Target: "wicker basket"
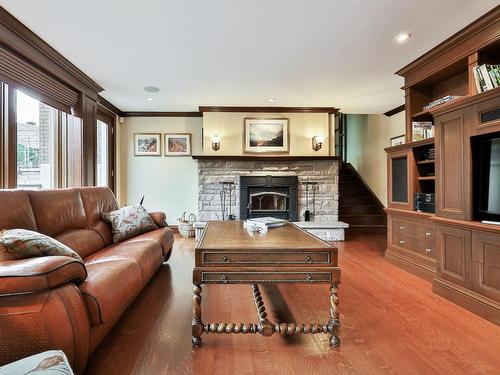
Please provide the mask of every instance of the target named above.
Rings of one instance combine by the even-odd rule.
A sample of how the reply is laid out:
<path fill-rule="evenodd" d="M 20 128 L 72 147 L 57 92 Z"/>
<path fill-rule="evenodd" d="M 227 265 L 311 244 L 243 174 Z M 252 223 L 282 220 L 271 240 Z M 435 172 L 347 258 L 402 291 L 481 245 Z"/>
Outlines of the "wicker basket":
<path fill-rule="evenodd" d="M 186 238 L 191 237 L 195 237 L 195 229 L 193 224 L 196 220 L 196 216 L 193 214 L 187 214 L 187 212 L 184 212 L 182 216 L 179 220 L 179 222 L 178 229 L 181 236 Z"/>

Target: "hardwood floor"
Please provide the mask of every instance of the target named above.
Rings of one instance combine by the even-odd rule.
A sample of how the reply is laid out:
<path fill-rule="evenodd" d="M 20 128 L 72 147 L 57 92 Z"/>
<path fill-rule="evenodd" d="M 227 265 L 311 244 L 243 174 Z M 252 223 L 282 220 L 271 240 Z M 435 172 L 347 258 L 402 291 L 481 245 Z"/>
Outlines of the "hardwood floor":
<path fill-rule="evenodd" d="M 90 359 L 86 373 L 93 374 L 296 374 L 500 374 L 500 328 L 432 293 L 430 284 L 384 261 L 385 235 L 351 237 L 349 241 L 338 243 L 342 273 L 340 289 L 341 328 L 340 335 L 342 342 L 340 349 L 331 349 L 328 345 L 328 336 L 323 334 L 286 337 L 274 336 L 267 338 L 252 334 L 243 335 L 203 334 L 203 346 L 199 349 L 191 349 L 191 306 L 192 296 L 191 273 L 194 260 L 194 240 L 177 237 L 172 259 L 155 276 Z M 261 287 L 271 321 L 325 321 L 328 317 L 328 285 L 281 285 Z M 214 286 L 203 286 L 203 319 L 213 321 L 258 322 L 250 286 Z"/>

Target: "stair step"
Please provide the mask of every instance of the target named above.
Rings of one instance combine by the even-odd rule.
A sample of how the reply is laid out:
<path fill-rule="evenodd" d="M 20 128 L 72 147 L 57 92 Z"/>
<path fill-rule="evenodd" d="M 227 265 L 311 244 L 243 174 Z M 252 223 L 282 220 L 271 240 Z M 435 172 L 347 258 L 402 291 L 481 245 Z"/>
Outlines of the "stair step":
<path fill-rule="evenodd" d="M 347 215 L 366 214 L 376 214 L 380 213 L 378 207 L 374 205 L 358 205 L 354 206 L 341 206 L 339 209 L 339 215 Z"/>
<path fill-rule="evenodd" d="M 339 219 L 351 225 L 385 225 L 385 216 L 380 214 L 373 214 L 371 215 L 339 215 Z"/>
<path fill-rule="evenodd" d="M 341 207 L 344 206 L 353 206 L 362 205 L 366 206 L 367 205 L 371 205 L 374 201 L 370 198 L 372 197 L 360 196 L 343 196 L 340 192 L 339 196 L 339 200 L 340 200 L 339 204 Z"/>

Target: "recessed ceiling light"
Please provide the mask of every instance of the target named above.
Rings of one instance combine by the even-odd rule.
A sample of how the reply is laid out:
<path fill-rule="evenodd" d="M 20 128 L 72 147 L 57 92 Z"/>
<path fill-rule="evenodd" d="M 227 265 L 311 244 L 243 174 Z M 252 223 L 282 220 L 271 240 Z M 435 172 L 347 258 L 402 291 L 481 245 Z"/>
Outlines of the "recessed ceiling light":
<path fill-rule="evenodd" d="M 411 36 L 411 34 L 407 32 L 403 32 L 399 34 L 394 38 L 396 42 L 401 43 L 403 43 L 408 40 Z"/>
<path fill-rule="evenodd" d="M 276 101 L 276 98 L 273 97 L 273 98 L 268 99 L 268 102 L 273 103 Z"/>
<path fill-rule="evenodd" d="M 148 86 L 144 88 L 144 91 L 151 93 L 157 93 L 161 90 L 159 88 L 151 86 Z"/>
<path fill-rule="evenodd" d="M 148 101 L 152 101 L 154 99 L 152 97 L 148 97 L 147 99 Z"/>

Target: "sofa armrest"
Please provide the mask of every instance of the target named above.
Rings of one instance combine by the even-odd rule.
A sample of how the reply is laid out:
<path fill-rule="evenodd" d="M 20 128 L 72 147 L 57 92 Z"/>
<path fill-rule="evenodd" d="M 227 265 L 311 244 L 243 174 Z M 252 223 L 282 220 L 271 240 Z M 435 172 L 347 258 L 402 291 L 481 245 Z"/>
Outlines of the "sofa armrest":
<path fill-rule="evenodd" d="M 51 289 L 72 281 L 79 283 L 83 281 L 87 277 L 87 273 L 84 264 L 73 258 L 64 256 L 47 256 L 23 259 L 0 261 L 0 295 L 25 293 L 36 292 L 44 290 Z"/>
<path fill-rule="evenodd" d="M 166 221 L 166 217 L 165 213 L 161 212 L 149 212 L 150 215 L 156 225 L 161 228 L 162 227 L 168 227 L 168 225 Z"/>

